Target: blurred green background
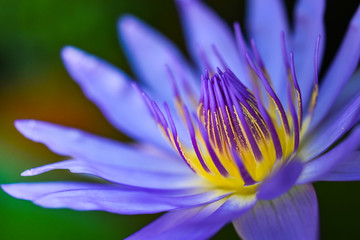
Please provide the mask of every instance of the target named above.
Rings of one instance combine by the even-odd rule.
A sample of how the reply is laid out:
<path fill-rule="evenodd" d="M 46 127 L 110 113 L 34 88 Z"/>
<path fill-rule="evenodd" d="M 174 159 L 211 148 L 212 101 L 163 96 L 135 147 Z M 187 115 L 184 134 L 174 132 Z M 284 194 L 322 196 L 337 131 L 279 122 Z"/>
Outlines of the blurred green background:
<path fill-rule="evenodd" d="M 66 45 L 74 45 L 109 61 L 131 74 L 117 37 L 116 24 L 118 17 L 125 13 L 134 14 L 160 30 L 184 50 L 185 46 L 175 6 L 172 0 L 107 0 L 81 0 L 77 1 L 63 0 L 16 0 L 12 1 L 2 0 L 0 4 L 0 182 L 5 183 L 25 181 L 83 180 L 83 176 L 76 176 L 64 171 L 55 171 L 31 178 L 21 178 L 20 173 L 26 169 L 64 159 L 52 153 L 40 144 L 33 143 L 20 135 L 13 126 L 14 119 L 38 119 L 80 128 L 90 132 L 120 140 L 126 139 L 123 135 L 115 130 L 104 118 L 96 107 L 84 97 L 80 89 L 68 76 L 61 62 L 59 55 L 60 49 Z M 0 191 L 0 239 L 122 239 L 139 229 L 157 217 L 157 215 L 139 216 L 123 216 L 102 212 L 79 212 L 61 209 L 44 209 L 25 201 L 14 199 Z M 360 183 L 315 183 L 320 205 L 321 229 L 322 239 L 350 239 L 358 235 Z M 342 2 L 329 0 L 325 18 L 327 25 L 327 48 L 324 65 L 328 65 L 340 41 L 349 20 L 358 5 L 358 0 Z M 211 6 L 230 23 L 236 20 L 243 23 L 244 11 L 244 1 L 229 0 L 225 2 L 213 0 L 205 2 Z M 235 232 L 230 225 L 216 235 L 215 239 L 236 239 Z M 286 1 L 288 9 L 292 9 L 295 1 Z"/>

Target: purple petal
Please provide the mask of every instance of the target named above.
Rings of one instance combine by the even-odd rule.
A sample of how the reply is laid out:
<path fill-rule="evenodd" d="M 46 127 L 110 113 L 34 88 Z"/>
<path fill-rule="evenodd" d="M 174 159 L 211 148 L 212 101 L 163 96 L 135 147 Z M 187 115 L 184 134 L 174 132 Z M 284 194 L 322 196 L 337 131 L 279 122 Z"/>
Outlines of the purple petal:
<path fill-rule="evenodd" d="M 359 141 L 360 137 L 360 127 L 357 127 L 346 139 L 337 146 L 328 152 L 318 158 L 306 163 L 297 184 L 301 184 L 320 180 L 324 179 L 330 173 L 337 170 L 339 165 L 346 161 L 349 157 L 348 158 L 349 153 L 353 154 L 353 151 L 357 149 L 360 145 Z"/>
<path fill-rule="evenodd" d="M 295 13 L 295 30 L 293 38 L 293 44 L 295 59 L 295 65 L 298 79 L 300 79 L 299 83 L 302 95 L 305 102 L 303 106 L 307 106 L 306 102 L 308 102 L 314 82 L 314 55 L 317 36 L 321 35 L 321 40 L 319 52 L 319 63 L 321 61 L 325 44 L 324 18 L 325 2 L 324 0 L 313 1 L 311 0 L 301 0 L 297 2 Z"/>
<path fill-rule="evenodd" d="M 85 95 L 96 104 L 112 124 L 120 130 L 136 140 L 150 142 L 166 148 L 168 148 L 167 144 L 163 139 L 152 119 L 144 102 L 140 95 L 130 84 L 130 80 L 123 72 L 106 62 L 73 47 L 65 47 L 62 51 L 62 57 L 65 65 L 69 73 L 72 77 L 81 87 Z"/>
<path fill-rule="evenodd" d="M 216 67 L 223 67 L 222 61 L 219 59 L 213 45 L 225 63 L 247 86 L 251 86 L 245 69 L 246 65 L 242 64 L 236 46 L 233 35 L 230 29 L 224 21 L 215 12 L 200 1 L 196 0 L 177 0 L 189 50 L 201 70 L 210 67 L 212 71 L 216 71 Z M 210 66 L 206 66 L 204 59 L 205 58 Z"/>
<path fill-rule="evenodd" d="M 284 8 L 281 0 L 269 0 L 265 1 L 261 0 L 247 0 L 248 10 L 247 23 L 249 32 L 248 37 L 253 38 L 274 85 L 276 92 L 283 101 L 282 97 L 286 96 L 286 94 L 281 94 L 284 86 L 286 86 L 286 75 L 285 77 L 286 70 L 282 55 L 281 36 L 282 32 L 284 32 L 286 38 L 288 35 L 288 25 Z"/>
<path fill-rule="evenodd" d="M 350 78 L 359 62 L 360 54 L 360 5 L 356 12 L 351 21 L 346 34 L 339 49 L 335 58 L 332 63 L 323 80 L 320 88 L 318 101 L 317 106 L 315 110 L 314 121 L 313 126 L 315 126 L 324 118 L 326 114 L 330 109 L 333 104 L 336 100 L 346 83 Z"/>
<path fill-rule="evenodd" d="M 74 173 L 90 174 L 112 182 L 129 186 L 140 188 L 164 190 L 181 189 L 189 189 L 204 188 L 204 182 L 194 174 L 181 172 L 172 171 L 165 168 L 150 169 L 154 167 L 152 166 L 147 169 L 143 167 L 130 167 L 115 163 L 106 163 L 96 162 L 98 163 L 73 159 L 50 164 L 24 171 L 21 175 L 24 176 L 33 176 L 57 169 L 67 169 Z"/>
<path fill-rule="evenodd" d="M 329 111 L 326 118 L 321 123 L 322 126 L 327 125 L 332 122 L 336 119 L 342 114 L 343 110 L 347 108 L 356 98 L 360 91 L 360 70 L 357 70 L 353 76 L 351 78 L 346 84 L 344 88 L 341 92 L 335 103 L 333 105 Z"/>
<path fill-rule="evenodd" d="M 75 129 L 58 126 L 54 124 L 30 120 L 17 120 L 16 125 L 17 129 L 28 138 L 36 142 L 44 143 L 50 149 L 57 154 L 69 156 L 82 160 L 81 165 L 78 161 L 67 163 L 58 163 L 53 165 L 49 165 L 25 174 L 34 175 L 38 171 L 42 172 L 57 168 L 67 168 L 75 172 L 80 172 L 75 169 L 86 169 L 88 173 L 110 178 L 111 181 L 125 181 L 127 176 L 132 173 L 134 177 L 128 179 L 127 183 L 136 185 L 141 183 L 149 187 L 153 184 L 153 187 L 171 187 L 170 184 L 166 184 L 163 180 L 168 177 L 173 180 L 178 179 L 180 185 L 176 185 L 173 181 L 173 187 L 189 185 L 188 179 L 195 185 L 196 175 L 181 161 L 165 155 L 157 154 L 151 154 L 144 152 L 140 149 L 107 139 L 92 135 Z M 158 175 L 147 182 L 144 178 L 153 176 Z M 116 176 L 116 171 L 123 172 L 124 175 L 120 175 Z M 155 179 L 159 180 L 156 185 Z M 109 173 L 108 177 L 105 173 Z"/>
<path fill-rule="evenodd" d="M 344 158 L 338 166 L 331 172 L 319 180 L 326 181 L 359 181 L 360 179 L 360 151 L 353 151 L 355 152 L 348 153 L 342 158 Z"/>
<path fill-rule="evenodd" d="M 271 176 L 264 181 L 259 187 L 257 198 L 265 200 L 270 200 L 278 197 L 285 193 L 292 188 L 299 176 L 303 168 L 303 164 L 295 160 L 293 160 L 284 166 Z"/>
<path fill-rule="evenodd" d="M 235 229 L 242 238 L 248 240 L 261 240 L 265 239 L 270 240 L 304 240 L 314 240 L 318 238 L 318 208 L 316 195 L 312 185 L 301 185 L 293 188 L 285 195 L 271 201 L 261 201 L 257 203 L 253 209 L 233 222 L 234 223 Z"/>
<path fill-rule="evenodd" d="M 162 240 L 172 239 L 173 240 L 180 240 L 184 239 L 191 240 L 195 240 L 208 239 L 223 227 L 228 222 L 243 214 L 251 208 L 256 202 L 254 198 L 249 196 L 247 197 L 242 197 L 233 195 L 226 200 L 221 200 L 210 204 L 204 207 L 185 210 L 176 211 L 165 214 L 161 217 L 138 232 L 127 238 L 129 240 L 145 239 Z"/>
<path fill-rule="evenodd" d="M 159 152 L 155 152 L 152 154 L 134 145 L 129 145 L 109 139 L 98 136 L 73 128 L 66 127 L 51 123 L 33 120 L 16 120 L 15 125 L 18 130 L 26 137 L 33 141 L 45 144 L 49 149 L 58 154 L 95 162 L 108 163 L 113 163 L 128 167 L 133 167 L 156 169 L 162 166 L 165 168 L 170 170 L 190 172 L 186 166 L 174 156 Z M 123 155 L 125 159 L 119 158 Z"/>
<path fill-rule="evenodd" d="M 55 182 L 53 183 L 23 183 L 2 185 L 3 190 L 14 197 L 21 199 L 30 200 L 36 204 L 48 208 L 69 208 L 82 211 L 91 210 L 97 210 L 106 211 L 119 214 L 135 214 L 154 213 L 190 207 L 198 206 L 216 201 L 226 196 L 225 192 L 216 191 L 184 195 L 184 192 L 180 192 L 179 196 L 174 193 L 170 196 L 126 189 L 112 185 L 80 183 L 62 182 Z"/>
<path fill-rule="evenodd" d="M 149 86 L 151 90 L 158 94 L 159 94 L 167 100 L 172 100 L 174 96 L 166 66 L 171 70 L 173 74 L 178 86 L 182 86 L 181 82 L 184 80 L 194 88 L 195 92 L 199 92 L 200 83 L 200 79 L 196 79 L 188 64 L 178 49 L 167 39 L 158 32 L 151 28 L 141 21 L 132 16 L 125 16 L 120 19 L 118 26 L 122 42 L 133 69 L 140 79 L 144 81 L 145 85 Z"/>
<path fill-rule="evenodd" d="M 359 122 L 360 118 L 360 94 L 357 97 L 346 110 L 342 113 L 340 117 L 333 122 L 330 126 L 326 126 L 326 128 L 321 128 L 315 132 L 316 135 L 311 139 L 307 141 L 307 145 L 304 145 L 300 152 L 299 152 L 301 156 L 305 156 L 309 160 L 310 160 L 317 156 L 326 150 L 341 137 L 351 129 L 355 125 Z"/>

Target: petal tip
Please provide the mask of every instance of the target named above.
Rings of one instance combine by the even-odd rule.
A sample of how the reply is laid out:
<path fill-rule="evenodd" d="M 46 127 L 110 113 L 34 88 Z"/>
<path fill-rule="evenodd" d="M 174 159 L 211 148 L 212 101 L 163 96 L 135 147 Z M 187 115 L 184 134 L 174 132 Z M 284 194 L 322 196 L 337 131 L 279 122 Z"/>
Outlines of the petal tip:
<path fill-rule="evenodd" d="M 19 197 L 20 193 L 15 189 L 17 188 L 13 188 L 14 184 L 2 184 L 1 187 L 4 192 L 11 196 L 16 198 L 20 198 L 20 195 Z"/>
<path fill-rule="evenodd" d="M 35 120 L 16 120 L 14 123 L 15 126 L 18 131 L 22 134 L 27 137 L 30 136 L 37 123 L 37 121 Z"/>
<path fill-rule="evenodd" d="M 32 169 L 27 169 L 29 170 L 26 170 L 19 175 L 23 176 L 33 176 L 34 175 Z"/>
<path fill-rule="evenodd" d="M 360 5 L 359 5 L 354 14 L 351 21 L 351 25 L 354 27 L 357 26 L 355 27 L 360 28 Z"/>
<path fill-rule="evenodd" d="M 84 61 L 86 54 L 81 50 L 71 46 L 66 46 L 62 48 L 61 53 L 61 57 L 66 66 L 78 64 Z"/>
<path fill-rule="evenodd" d="M 61 50 L 61 54 L 62 58 L 66 58 L 71 55 L 73 54 L 73 52 L 79 51 L 78 49 L 72 46 L 64 46 Z"/>
<path fill-rule="evenodd" d="M 122 16 L 121 16 L 118 21 L 118 27 L 121 33 L 130 31 L 136 27 L 138 25 L 139 21 L 136 17 L 130 14 L 126 14 Z"/>
<path fill-rule="evenodd" d="M 199 0 L 175 0 L 176 3 L 182 6 L 187 5 L 185 4 L 189 4 L 193 2 L 197 2 Z"/>

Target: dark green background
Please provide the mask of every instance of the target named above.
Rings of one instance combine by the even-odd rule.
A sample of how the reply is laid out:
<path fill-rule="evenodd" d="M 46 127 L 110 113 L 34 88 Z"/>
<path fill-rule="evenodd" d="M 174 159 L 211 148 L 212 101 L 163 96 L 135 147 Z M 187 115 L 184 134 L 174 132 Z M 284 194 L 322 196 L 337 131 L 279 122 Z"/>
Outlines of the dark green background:
<path fill-rule="evenodd" d="M 161 31 L 184 50 L 185 46 L 174 3 L 170 0 L 119 0 L 115 1 L 89 0 L 72 1 L 68 0 L 1 0 L 0 5 L 0 183 L 26 181 L 81 180 L 82 176 L 75 176 L 65 171 L 55 171 L 31 178 L 22 178 L 19 174 L 25 169 L 64 159 L 48 151 L 44 146 L 28 141 L 15 130 L 13 123 L 14 119 L 34 118 L 80 128 L 98 134 L 121 140 L 125 139 L 123 135 L 115 130 L 104 118 L 96 107 L 85 98 L 76 84 L 70 79 L 60 61 L 59 52 L 64 45 L 73 45 L 99 56 L 113 63 L 131 74 L 117 39 L 116 24 L 118 17 L 125 13 L 131 13 L 141 18 Z M 102 212 L 81 212 L 59 209 L 44 209 L 36 206 L 29 202 L 13 199 L 0 191 L 0 239 L 122 239 L 153 220 L 157 216 L 123 216 Z M 358 235 L 360 208 L 359 202 L 360 183 L 315 183 L 319 199 L 321 222 L 321 239 L 356 239 Z M 357 7 L 358 1 L 334 1 L 329 1 L 325 18 L 327 26 L 327 48 L 324 65 L 328 65 L 338 46 L 345 31 L 347 23 Z M 244 1 L 219 1 L 205 1 L 230 23 L 237 21 L 244 22 Z M 236 239 L 236 234 L 230 225 L 217 234 L 216 239 Z M 286 1 L 288 9 L 292 9 L 294 1 Z"/>

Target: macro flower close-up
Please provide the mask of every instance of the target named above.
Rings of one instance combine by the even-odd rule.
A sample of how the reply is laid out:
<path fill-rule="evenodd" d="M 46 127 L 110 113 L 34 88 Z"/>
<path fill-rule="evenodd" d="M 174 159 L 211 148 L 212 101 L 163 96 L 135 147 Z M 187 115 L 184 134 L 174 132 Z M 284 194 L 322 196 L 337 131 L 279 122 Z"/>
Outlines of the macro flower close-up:
<path fill-rule="evenodd" d="M 69 74 L 80 86 L 86 97 L 96 104 L 110 123 L 130 138 L 132 142 L 120 142 L 72 128 L 37 120 L 15 120 L 15 128 L 28 139 L 44 144 L 54 153 L 68 157 L 66 160 L 26 170 L 21 176 L 33 176 L 57 169 L 66 169 L 75 174 L 85 174 L 90 181 L 73 181 L 2 184 L 2 189 L 13 197 L 27 200 L 46 208 L 68 208 L 81 211 L 95 210 L 127 215 L 163 213 L 160 217 L 126 239 L 209 239 L 227 224 L 232 224 L 239 238 L 247 240 L 270 239 L 319 239 L 319 213 L 317 196 L 312 183 L 319 181 L 360 181 L 360 75 L 357 69 L 360 56 L 360 7 L 357 8 L 349 23 L 341 44 L 327 69 L 321 69 L 326 43 L 324 19 L 326 1 L 298 0 L 294 8 L 293 21 L 289 21 L 283 2 L 279 0 L 247 0 L 246 28 L 235 22 L 231 27 L 201 0 L 175 0 L 179 14 L 191 61 L 166 37 L 135 16 L 127 15 L 120 17 L 117 27 L 121 44 L 136 78 L 132 78 L 128 74 L 107 62 L 75 47 L 67 46 L 62 49 L 61 58 Z"/>

